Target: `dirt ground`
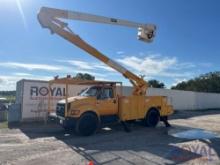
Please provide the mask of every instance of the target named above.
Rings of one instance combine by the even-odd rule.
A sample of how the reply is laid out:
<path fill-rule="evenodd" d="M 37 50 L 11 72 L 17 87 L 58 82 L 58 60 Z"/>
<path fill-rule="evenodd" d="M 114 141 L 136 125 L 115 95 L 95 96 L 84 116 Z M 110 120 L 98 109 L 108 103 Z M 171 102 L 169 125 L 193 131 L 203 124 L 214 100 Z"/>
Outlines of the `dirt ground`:
<path fill-rule="evenodd" d="M 142 164 L 216 164 L 220 164 L 220 110 L 208 110 L 204 111 L 180 111 L 174 114 L 170 120 L 173 128 L 165 128 L 162 123 L 155 128 L 147 128 L 142 126 L 138 123 L 130 125 L 132 132 L 128 133 L 124 132 L 123 127 L 119 124 L 115 124 L 104 128 L 95 135 L 88 137 L 80 137 L 75 135 L 70 132 L 66 132 L 57 125 L 50 123 L 46 124 L 40 123 L 33 123 L 23 124 L 15 128 L 8 128 L 0 129 L 0 164 L 45 165 L 43 164 L 64 165 L 70 165 L 74 164 L 79 165 L 86 165 L 91 161 L 95 164 Z"/>

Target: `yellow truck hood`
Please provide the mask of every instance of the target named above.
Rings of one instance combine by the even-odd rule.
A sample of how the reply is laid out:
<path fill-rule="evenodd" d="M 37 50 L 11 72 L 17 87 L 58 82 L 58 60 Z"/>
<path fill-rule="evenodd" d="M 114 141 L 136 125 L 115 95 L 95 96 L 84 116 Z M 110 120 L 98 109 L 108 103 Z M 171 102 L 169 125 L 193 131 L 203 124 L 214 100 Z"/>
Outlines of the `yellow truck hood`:
<path fill-rule="evenodd" d="M 68 97 L 67 102 L 69 103 L 75 101 L 85 99 L 89 97 L 81 96 L 75 96 L 73 97 Z M 64 104 L 66 100 L 67 99 L 63 99 L 58 102 L 59 103 L 63 103 Z"/>

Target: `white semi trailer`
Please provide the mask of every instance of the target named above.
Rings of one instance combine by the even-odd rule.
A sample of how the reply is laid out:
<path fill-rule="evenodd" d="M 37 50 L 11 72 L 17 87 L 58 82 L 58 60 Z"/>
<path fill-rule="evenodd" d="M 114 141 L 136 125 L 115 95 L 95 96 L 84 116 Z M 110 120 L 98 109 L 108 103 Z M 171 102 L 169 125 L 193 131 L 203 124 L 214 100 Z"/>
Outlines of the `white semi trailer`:
<path fill-rule="evenodd" d="M 52 110 L 55 110 L 56 103 L 60 100 L 64 98 L 65 94 L 66 94 L 65 85 L 52 85 L 49 89 L 48 81 L 32 80 L 26 80 L 24 79 L 17 82 L 16 93 L 16 104 L 20 104 L 21 112 L 21 121 L 36 120 L 45 118 L 48 110 L 48 97 L 50 92 L 51 100 L 51 106 Z M 69 95 L 73 96 L 80 92 L 83 88 L 86 88 L 83 86 L 76 86 L 70 85 L 69 88 Z"/>

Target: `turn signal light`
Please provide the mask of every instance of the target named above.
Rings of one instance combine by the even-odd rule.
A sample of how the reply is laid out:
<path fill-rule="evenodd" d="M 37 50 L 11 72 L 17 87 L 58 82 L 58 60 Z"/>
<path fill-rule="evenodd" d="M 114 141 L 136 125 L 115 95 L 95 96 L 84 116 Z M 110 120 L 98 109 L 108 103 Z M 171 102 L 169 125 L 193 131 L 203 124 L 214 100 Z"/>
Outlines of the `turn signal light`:
<path fill-rule="evenodd" d="M 80 112 L 80 110 L 71 110 L 71 115 L 78 115 Z"/>

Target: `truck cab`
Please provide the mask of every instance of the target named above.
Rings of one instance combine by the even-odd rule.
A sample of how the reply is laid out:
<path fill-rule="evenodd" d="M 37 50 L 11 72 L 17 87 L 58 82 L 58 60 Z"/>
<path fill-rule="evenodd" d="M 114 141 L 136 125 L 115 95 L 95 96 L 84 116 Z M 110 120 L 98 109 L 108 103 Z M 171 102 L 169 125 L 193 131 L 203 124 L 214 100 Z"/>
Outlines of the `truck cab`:
<path fill-rule="evenodd" d="M 93 116 L 95 118 L 98 125 L 103 117 L 113 116 L 117 116 L 118 112 L 118 102 L 119 92 L 116 91 L 116 86 L 117 82 L 98 82 L 95 84 L 95 80 L 92 84 L 88 83 L 88 87 L 86 87 L 82 90 L 79 92 L 77 96 L 69 97 L 67 99 L 63 99 L 58 102 L 56 108 L 56 115 L 59 119 L 61 124 L 65 129 L 74 128 L 82 116 L 87 115 Z"/>

